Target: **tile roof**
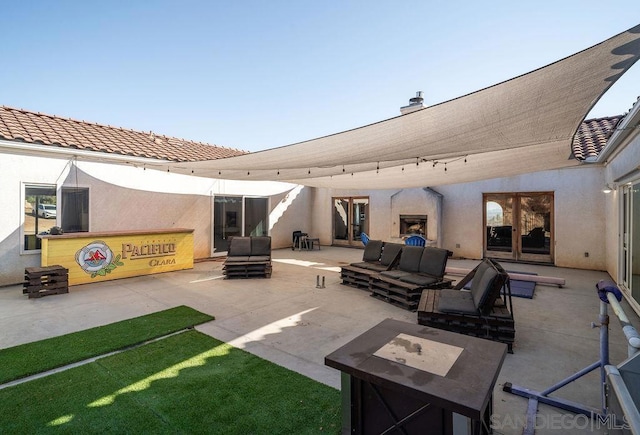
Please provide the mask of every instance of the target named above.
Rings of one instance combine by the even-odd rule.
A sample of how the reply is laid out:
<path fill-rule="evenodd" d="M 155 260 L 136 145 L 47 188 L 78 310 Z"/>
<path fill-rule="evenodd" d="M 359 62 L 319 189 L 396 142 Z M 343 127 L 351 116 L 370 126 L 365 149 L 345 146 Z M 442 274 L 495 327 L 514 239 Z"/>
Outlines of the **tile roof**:
<path fill-rule="evenodd" d="M 574 157 L 578 160 L 584 160 L 590 157 L 597 157 L 606 144 L 608 139 L 613 133 L 617 124 L 623 119 L 623 116 L 615 116 L 584 120 L 574 138 L 572 146 L 572 150 Z"/>
<path fill-rule="evenodd" d="M 0 139 L 75 149 L 138 157 L 176 161 L 192 161 L 217 159 L 245 154 L 245 151 L 175 138 L 148 132 L 142 132 L 43 114 L 4 106 L 0 106 Z"/>

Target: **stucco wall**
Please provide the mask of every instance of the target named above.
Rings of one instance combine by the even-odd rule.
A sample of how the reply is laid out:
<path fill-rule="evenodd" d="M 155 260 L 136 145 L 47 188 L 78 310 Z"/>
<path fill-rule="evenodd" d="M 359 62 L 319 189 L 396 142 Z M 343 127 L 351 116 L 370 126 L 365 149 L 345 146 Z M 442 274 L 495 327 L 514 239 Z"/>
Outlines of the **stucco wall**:
<path fill-rule="evenodd" d="M 21 226 L 23 222 L 24 212 L 24 204 L 21 200 L 23 183 L 38 184 L 56 184 L 56 180 L 63 176 L 68 162 L 62 159 L 46 159 L 38 157 L 29 157 L 11 154 L 1 154 L 0 159 L 0 205 L 0 261 L 0 285 L 14 284 L 24 281 L 24 268 L 29 267 L 35 267 L 40 266 L 40 252 L 34 253 L 20 253 Z"/>
<path fill-rule="evenodd" d="M 314 189 L 311 205 L 313 209 L 312 224 L 312 232 L 320 238 L 322 244 L 332 244 L 333 208 L 332 197 L 369 197 L 369 237 L 389 241 L 399 241 L 399 225 L 398 218 L 400 214 L 428 215 L 427 235 L 430 240 L 438 240 L 438 221 L 441 214 L 440 207 L 441 201 L 437 193 L 421 188 L 413 189 L 360 190 L 328 189 Z"/>
<path fill-rule="evenodd" d="M 434 189 L 444 195 L 444 247 L 454 252 L 455 256 L 477 259 L 481 258 L 483 246 L 483 216 L 482 197 L 483 193 L 529 192 L 549 191 L 554 193 L 555 265 L 562 267 L 601 270 L 606 269 L 606 241 L 605 222 L 608 217 L 605 207 L 607 198 L 602 191 L 604 177 L 602 167 L 584 166 L 576 168 L 548 171 L 514 177 L 487 180 L 479 182 L 435 187 Z"/>
<path fill-rule="evenodd" d="M 12 154 L 0 154 L 0 181 L 3 187 L 0 191 L 0 199 L 3 205 L 0 212 L 0 286 L 23 282 L 25 267 L 40 266 L 40 251 L 20 254 L 21 225 L 24 214 L 24 205 L 21 199 L 23 183 L 84 187 L 89 188 L 89 231 L 108 231 L 169 228 L 194 228 L 194 257 L 198 259 L 210 257 L 212 248 L 213 195 L 237 195 L 266 196 L 269 200 L 271 235 L 274 248 L 291 246 L 291 230 L 302 224 L 310 226 L 309 219 L 310 212 L 308 192 L 293 195 L 286 190 L 296 186 L 279 183 L 236 182 L 228 180 L 210 180 L 116 165 L 80 162 L 76 167 L 71 159 L 60 159 Z"/>
<path fill-rule="evenodd" d="M 474 183 L 434 186 L 432 190 L 442 195 L 442 217 L 441 222 L 442 240 L 437 241 L 439 245 L 454 252 L 454 256 L 479 260 L 483 254 L 483 193 L 520 192 L 530 192 L 545 191 L 554 193 L 555 265 L 563 267 L 602 270 L 607 269 L 606 236 L 606 222 L 610 217 L 606 205 L 610 198 L 602 192 L 605 177 L 601 166 L 584 166 L 576 168 L 548 171 L 507 178 L 492 179 Z M 318 234 L 325 244 L 331 242 L 332 197 L 343 196 L 370 196 L 370 236 L 386 240 L 392 240 L 397 237 L 397 206 L 401 205 L 418 214 L 426 211 L 429 218 L 428 237 L 438 233 L 432 226 L 438 222 L 431 217 L 437 214 L 437 195 L 427 196 L 423 188 L 410 189 L 380 190 L 341 190 L 317 189 L 312 204 L 314 212 L 313 219 L 314 234 Z"/>

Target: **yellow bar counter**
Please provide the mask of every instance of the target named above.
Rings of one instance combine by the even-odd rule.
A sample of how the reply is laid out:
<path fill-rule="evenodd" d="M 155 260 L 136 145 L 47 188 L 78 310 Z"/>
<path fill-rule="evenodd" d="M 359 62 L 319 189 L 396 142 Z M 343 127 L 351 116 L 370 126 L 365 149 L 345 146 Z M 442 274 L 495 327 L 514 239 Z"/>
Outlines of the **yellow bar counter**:
<path fill-rule="evenodd" d="M 61 265 L 69 270 L 69 285 L 74 285 L 188 269 L 193 268 L 194 247 L 193 229 L 174 228 L 137 231 L 92 232 L 70 233 L 55 235 L 42 235 L 41 266 Z"/>

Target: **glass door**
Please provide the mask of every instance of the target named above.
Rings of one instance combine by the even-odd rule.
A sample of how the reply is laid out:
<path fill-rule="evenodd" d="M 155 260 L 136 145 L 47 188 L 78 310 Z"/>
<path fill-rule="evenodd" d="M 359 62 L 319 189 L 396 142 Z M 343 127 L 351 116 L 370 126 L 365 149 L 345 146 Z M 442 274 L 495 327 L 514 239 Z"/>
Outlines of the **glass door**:
<path fill-rule="evenodd" d="M 268 198 L 245 198 L 245 223 L 244 227 L 245 229 L 244 234 L 248 236 L 268 236 Z"/>
<path fill-rule="evenodd" d="M 369 197 L 339 197 L 332 199 L 333 203 L 333 244 L 347 246 L 362 246 L 361 241 L 361 233 L 369 233 L 369 226 L 368 222 L 369 212 Z"/>
<path fill-rule="evenodd" d="M 485 257 L 514 260 L 516 261 L 553 262 L 553 193 L 510 193 L 484 194 L 485 224 L 486 231 L 485 238 Z"/>
<path fill-rule="evenodd" d="M 622 279 L 624 286 L 628 289 L 631 296 L 636 302 L 640 304 L 640 182 L 632 185 L 623 186 L 623 217 L 622 264 Z"/>

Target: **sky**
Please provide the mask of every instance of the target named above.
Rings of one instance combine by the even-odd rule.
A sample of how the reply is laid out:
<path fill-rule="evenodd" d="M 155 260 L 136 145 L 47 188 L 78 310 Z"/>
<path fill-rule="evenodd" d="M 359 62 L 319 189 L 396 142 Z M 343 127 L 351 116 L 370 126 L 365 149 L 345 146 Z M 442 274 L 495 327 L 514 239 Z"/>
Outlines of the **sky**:
<path fill-rule="evenodd" d="M 468 94 L 546 65 L 587 48 L 640 23 L 640 1 L 543 0 L 535 1 L 355 1 L 259 0 L 255 1 L 181 0 L 114 0 L 108 1 L 0 0 L 0 105 L 251 151 L 283 146 L 339 132 L 398 116 L 400 108 L 421 90 L 428 106 Z M 640 95 L 640 61 L 607 92 L 587 118 L 625 114 Z"/>

